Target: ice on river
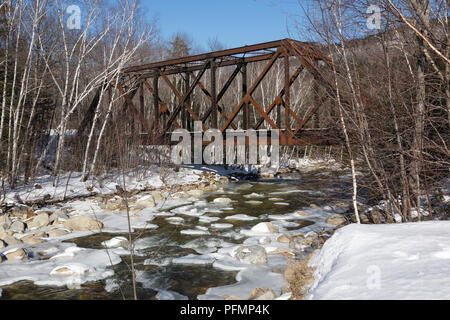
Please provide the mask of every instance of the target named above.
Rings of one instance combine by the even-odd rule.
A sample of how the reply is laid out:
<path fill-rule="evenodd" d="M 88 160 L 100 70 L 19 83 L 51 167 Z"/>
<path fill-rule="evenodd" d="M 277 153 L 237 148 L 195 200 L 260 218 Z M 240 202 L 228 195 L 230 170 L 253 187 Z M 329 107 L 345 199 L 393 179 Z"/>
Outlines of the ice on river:
<path fill-rule="evenodd" d="M 58 286 L 77 286 L 90 281 L 95 281 L 111 277 L 114 273 L 110 266 L 121 262 L 120 256 L 110 251 L 102 250 L 79 248 L 73 244 L 56 242 L 44 243 L 26 248 L 31 256 L 42 258 L 40 259 L 49 258 L 44 260 L 38 260 L 34 258 L 22 261 L 7 261 L 0 264 L 0 286 L 5 286 L 19 281 L 26 280 L 34 282 L 35 285 Z"/>

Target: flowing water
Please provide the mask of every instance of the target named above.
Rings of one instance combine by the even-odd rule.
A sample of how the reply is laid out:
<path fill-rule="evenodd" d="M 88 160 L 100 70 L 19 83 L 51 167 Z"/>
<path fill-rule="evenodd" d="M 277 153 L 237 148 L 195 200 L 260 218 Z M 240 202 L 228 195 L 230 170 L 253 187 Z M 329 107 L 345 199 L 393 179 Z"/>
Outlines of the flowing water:
<path fill-rule="evenodd" d="M 200 294 L 204 294 L 208 288 L 236 283 L 236 272 L 225 271 L 214 268 L 210 265 L 171 264 L 170 259 L 190 254 L 214 252 L 223 243 L 241 244 L 246 238 L 240 233 L 240 229 L 248 229 L 262 221 L 268 221 L 267 216 L 290 213 L 312 205 L 324 206 L 333 201 L 346 200 L 350 199 L 351 187 L 349 180 L 340 178 L 336 172 L 316 172 L 305 174 L 284 176 L 282 180 L 248 181 L 234 182 L 223 186 L 223 192 L 208 193 L 203 199 L 209 202 L 220 196 L 235 200 L 224 210 L 212 210 L 203 215 L 218 219 L 214 223 L 230 223 L 234 227 L 226 229 L 209 229 L 210 235 L 199 235 L 181 234 L 180 230 L 210 225 L 199 220 L 200 217 L 180 215 L 184 220 L 178 224 L 169 223 L 165 216 L 159 216 L 150 222 L 160 227 L 154 230 L 138 230 L 132 235 L 135 240 L 136 250 L 135 263 L 137 279 L 137 294 L 139 299 L 154 299 L 158 289 L 169 290 L 194 299 Z M 133 295 L 129 256 L 122 256 L 122 263 L 111 267 L 115 272 L 113 278 L 84 284 L 79 289 L 70 289 L 66 287 L 57 287 L 37 286 L 27 281 L 22 281 L 3 288 L 1 299 L 130 299 Z M 95 235 L 70 240 L 80 247 L 98 249 L 102 249 L 101 242 L 121 235 L 117 234 L 100 233 Z M 237 214 L 243 214 L 258 218 L 250 221 L 228 220 L 224 218 Z M 297 229 L 315 223 L 315 220 L 296 220 L 293 229 Z M 248 199 L 248 195 L 254 192 L 264 197 Z M 248 203 L 249 199 L 259 201 L 261 203 Z M 113 285 L 115 290 L 105 290 Z M 125 233 L 121 236 L 129 237 Z"/>

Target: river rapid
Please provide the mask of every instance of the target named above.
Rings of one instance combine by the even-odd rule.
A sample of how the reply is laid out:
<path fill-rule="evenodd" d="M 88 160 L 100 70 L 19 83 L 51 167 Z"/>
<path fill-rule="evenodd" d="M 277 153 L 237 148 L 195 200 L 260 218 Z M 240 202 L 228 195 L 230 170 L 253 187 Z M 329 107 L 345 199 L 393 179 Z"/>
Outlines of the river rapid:
<path fill-rule="evenodd" d="M 228 252 L 226 248 L 231 248 L 244 244 L 257 244 L 263 238 L 270 239 L 273 245 L 280 234 L 318 232 L 332 232 L 332 227 L 324 222 L 327 215 L 345 212 L 351 198 L 351 182 L 346 171 L 330 171 L 323 168 L 309 172 L 284 174 L 270 180 L 238 181 L 222 185 L 215 191 L 204 193 L 201 199 L 165 208 L 151 222 L 159 227 L 155 229 L 137 229 L 132 234 L 134 242 L 137 295 L 139 299 L 212 299 L 227 296 L 239 296 L 245 299 L 250 291 L 255 287 L 265 285 L 245 276 L 245 270 L 240 263 L 235 265 L 228 256 L 223 262 L 220 258 Z M 114 271 L 113 275 L 102 280 L 87 282 L 75 288 L 64 286 L 38 286 L 30 281 L 20 281 L 2 288 L 1 299 L 129 299 L 133 297 L 130 254 L 121 253 L 122 262 L 108 267 Z M 274 283 L 274 290 L 279 296 L 286 290 L 286 283 L 283 283 L 283 272 L 288 260 L 285 254 L 268 255 L 269 272 L 273 277 L 269 284 Z M 65 241 L 83 248 L 104 249 L 102 242 L 121 236 L 128 238 L 128 234 L 102 232 Z M 277 235 L 258 234 L 250 230 L 260 222 L 271 222 L 280 229 Z M 312 247 L 294 251 L 290 259 L 301 259 L 313 251 Z M 218 198 L 226 198 L 232 200 L 227 203 L 214 202 Z M 300 210 L 305 214 L 300 217 L 292 215 Z M 264 269 L 254 269 L 256 274 Z"/>

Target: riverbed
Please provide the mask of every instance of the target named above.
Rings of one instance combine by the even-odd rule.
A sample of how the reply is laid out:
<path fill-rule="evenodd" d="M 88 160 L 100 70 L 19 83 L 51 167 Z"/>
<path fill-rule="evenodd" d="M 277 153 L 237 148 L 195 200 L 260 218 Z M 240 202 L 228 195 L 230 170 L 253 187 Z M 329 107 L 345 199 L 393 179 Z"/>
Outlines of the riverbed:
<path fill-rule="evenodd" d="M 335 172 L 321 169 L 309 172 L 285 174 L 273 179 L 231 182 L 220 186 L 217 190 L 205 193 L 200 198 L 160 208 L 150 223 L 158 228 L 137 229 L 133 232 L 135 273 L 138 299 L 211 299 L 228 296 L 237 296 L 246 299 L 249 291 L 260 284 L 249 280 L 244 284 L 246 267 L 234 263 L 230 257 L 221 260 L 230 250 L 240 245 L 260 243 L 262 238 L 267 238 L 266 248 L 272 248 L 281 234 L 331 231 L 332 227 L 324 222 L 328 215 L 346 211 L 351 192 L 351 185 L 346 172 Z M 114 273 L 105 279 L 87 282 L 76 287 L 35 285 L 32 281 L 21 281 L 2 287 L 1 299 L 130 299 L 133 295 L 131 273 L 130 255 L 122 250 L 120 263 L 107 267 Z M 281 254 L 270 255 L 266 266 L 251 266 L 257 274 L 258 270 L 262 272 L 268 267 L 272 277 L 273 289 L 278 296 L 287 290 L 282 276 L 288 259 L 302 259 L 311 252 L 313 248 L 304 248 L 289 256 Z M 122 236 L 128 238 L 126 233 L 102 232 L 64 241 L 82 248 L 105 250 L 102 242 Z M 250 230 L 260 222 L 271 222 L 280 230 L 275 234 L 258 234 Z M 214 200 L 218 198 L 230 199 L 225 204 Z M 275 248 L 289 248 L 288 244 L 277 244 Z M 298 211 L 304 212 L 301 216 L 293 216 Z"/>

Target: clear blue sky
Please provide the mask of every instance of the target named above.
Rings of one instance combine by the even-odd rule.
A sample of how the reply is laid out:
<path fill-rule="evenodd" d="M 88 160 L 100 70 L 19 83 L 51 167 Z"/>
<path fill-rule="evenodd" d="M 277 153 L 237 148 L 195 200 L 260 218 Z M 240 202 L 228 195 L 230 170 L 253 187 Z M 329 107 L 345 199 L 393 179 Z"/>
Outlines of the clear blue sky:
<path fill-rule="evenodd" d="M 215 38 L 227 48 L 240 46 L 292 37 L 298 38 L 295 29 L 290 30 L 293 34 L 288 34 L 288 27 L 292 22 L 292 15 L 300 16 L 303 12 L 297 0 L 175 0 L 142 0 L 141 4 L 146 11 L 148 17 L 156 16 L 161 34 L 165 39 L 169 39 L 174 33 L 183 32 L 189 35 L 197 45 L 203 48 L 207 48 L 208 40 Z"/>

